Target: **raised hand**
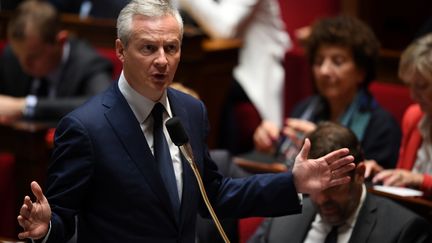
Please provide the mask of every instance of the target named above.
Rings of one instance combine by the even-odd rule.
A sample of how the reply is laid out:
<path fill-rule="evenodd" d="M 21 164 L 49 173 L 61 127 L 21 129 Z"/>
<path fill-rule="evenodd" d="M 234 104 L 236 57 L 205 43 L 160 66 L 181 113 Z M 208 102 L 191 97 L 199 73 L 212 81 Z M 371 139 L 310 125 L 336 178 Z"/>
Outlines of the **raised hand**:
<path fill-rule="evenodd" d="M 17 218 L 19 225 L 25 230 L 18 234 L 19 239 L 31 238 L 32 239 L 40 239 L 46 236 L 48 232 L 49 228 L 49 224 L 51 217 L 51 209 L 49 205 L 48 201 L 44 195 L 41 188 L 34 180 L 31 184 L 31 189 L 36 198 L 36 202 L 32 202 L 29 196 L 25 196 L 23 204 L 20 210 L 20 214 Z"/>
<path fill-rule="evenodd" d="M 350 177 L 345 174 L 356 167 L 353 162 L 354 156 L 348 155 L 349 150 L 345 148 L 337 150 L 317 159 L 307 159 L 310 150 L 311 144 L 308 138 L 306 138 L 303 146 L 296 158 L 293 169 L 294 182 L 298 192 L 310 194 L 319 192 L 328 188 L 334 186 L 350 182 Z"/>

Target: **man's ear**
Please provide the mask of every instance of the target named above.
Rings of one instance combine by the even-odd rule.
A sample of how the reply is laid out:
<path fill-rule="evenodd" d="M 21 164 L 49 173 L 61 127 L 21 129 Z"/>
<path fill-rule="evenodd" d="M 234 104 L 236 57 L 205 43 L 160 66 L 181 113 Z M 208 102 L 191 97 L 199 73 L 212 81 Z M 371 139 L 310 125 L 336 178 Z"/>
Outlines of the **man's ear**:
<path fill-rule="evenodd" d="M 125 49 L 123 44 L 120 39 L 116 39 L 115 45 L 116 49 L 116 54 L 119 60 L 123 63 L 124 61 L 124 55 Z"/>
<path fill-rule="evenodd" d="M 60 44 L 60 46 L 64 46 L 62 45 L 67 41 L 69 34 L 70 33 L 66 30 L 62 30 L 58 32 L 56 36 L 56 42 Z"/>
<path fill-rule="evenodd" d="M 366 167 L 364 162 L 359 162 L 361 163 L 358 163 L 355 169 L 355 172 L 354 177 L 355 182 L 363 183 L 364 181 L 364 176 Z"/>

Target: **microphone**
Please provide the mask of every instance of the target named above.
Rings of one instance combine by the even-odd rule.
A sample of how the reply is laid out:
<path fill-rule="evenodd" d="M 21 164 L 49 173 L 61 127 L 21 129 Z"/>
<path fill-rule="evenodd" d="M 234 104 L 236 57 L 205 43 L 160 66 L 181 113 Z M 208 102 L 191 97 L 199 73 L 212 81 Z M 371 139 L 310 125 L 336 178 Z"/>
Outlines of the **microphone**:
<path fill-rule="evenodd" d="M 220 222 L 215 213 L 209 200 L 206 192 L 204 186 L 203 182 L 198 169 L 195 163 L 191 146 L 189 142 L 189 139 L 183 127 L 179 118 L 177 117 L 173 117 L 166 122 L 165 125 L 172 141 L 175 145 L 179 147 L 180 151 L 189 163 L 196 178 L 201 194 L 201 195 L 220 234 L 225 243 L 230 243 L 230 242 L 220 223 Z"/>
<path fill-rule="evenodd" d="M 188 135 L 187 135 L 179 118 L 178 117 L 174 117 L 170 119 L 165 123 L 166 128 L 173 143 L 180 148 L 180 150 L 183 155 L 192 167 L 194 167 L 194 159 L 192 149 L 190 143 L 189 145 L 189 140 Z"/>

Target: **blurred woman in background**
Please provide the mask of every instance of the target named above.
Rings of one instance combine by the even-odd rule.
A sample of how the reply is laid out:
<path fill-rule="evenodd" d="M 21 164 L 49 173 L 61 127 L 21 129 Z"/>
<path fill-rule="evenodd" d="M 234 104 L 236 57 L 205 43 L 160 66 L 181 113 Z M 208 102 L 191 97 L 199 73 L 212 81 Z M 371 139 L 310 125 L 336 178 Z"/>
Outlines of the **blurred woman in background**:
<path fill-rule="evenodd" d="M 403 134 L 397 169 L 389 170 L 384 170 L 375 164 L 368 164 L 367 176 L 371 173 L 380 172 L 373 177 L 373 182 L 391 186 L 411 187 L 422 190 L 427 195 L 432 195 L 432 33 L 413 41 L 403 53 L 400 60 L 398 76 L 410 87 L 412 99 L 417 103 L 407 108 L 402 121 L 402 130 Z"/>
<path fill-rule="evenodd" d="M 311 69 L 317 94 L 310 97 L 295 106 L 290 118 L 286 119 L 282 129 L 270 121 L 263 121 L 254 134 L 255 148 L 260 151 L 278 153 L 280 148 L 288 161 L 291 154 L 296 154 L 296 149 L 302 141 L 305 134 L 314 130 L 317 122 L 327 120 L 338 122 L 354 131 L 357 137 L 361 142 L 366 158 L 375 160 L 380 165 L 386 168 L 394 168 L 401 137 L 400 129 L 395 119 L 380 106 L 368 90 L 369 85 L 375 77 L 379 46 L 378 41 L 369 27 L 359 20 L 349 16 L 339 16 L 331 18 L 325 18 L 315 23 L 312 27 L 310 35 L 306 41 L 306 51 L 308 59 L 311 65 Z M 281 142 L 290 145 L 284 146 Z"/>

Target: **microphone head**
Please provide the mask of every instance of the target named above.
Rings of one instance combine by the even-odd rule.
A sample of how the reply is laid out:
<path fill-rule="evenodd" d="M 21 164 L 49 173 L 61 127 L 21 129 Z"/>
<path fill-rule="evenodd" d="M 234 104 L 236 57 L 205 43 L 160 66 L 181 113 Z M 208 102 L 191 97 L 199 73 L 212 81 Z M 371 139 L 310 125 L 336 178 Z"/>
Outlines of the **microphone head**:
<path fill-rule="evenodd" d="M 187 135 L 183 127 L 179 118 L 177 117 L 173 117 L 166 122 L 165 125 L 172 141 L 176 146 L 180 146 L 186 144 L 189 140 Z"/>

